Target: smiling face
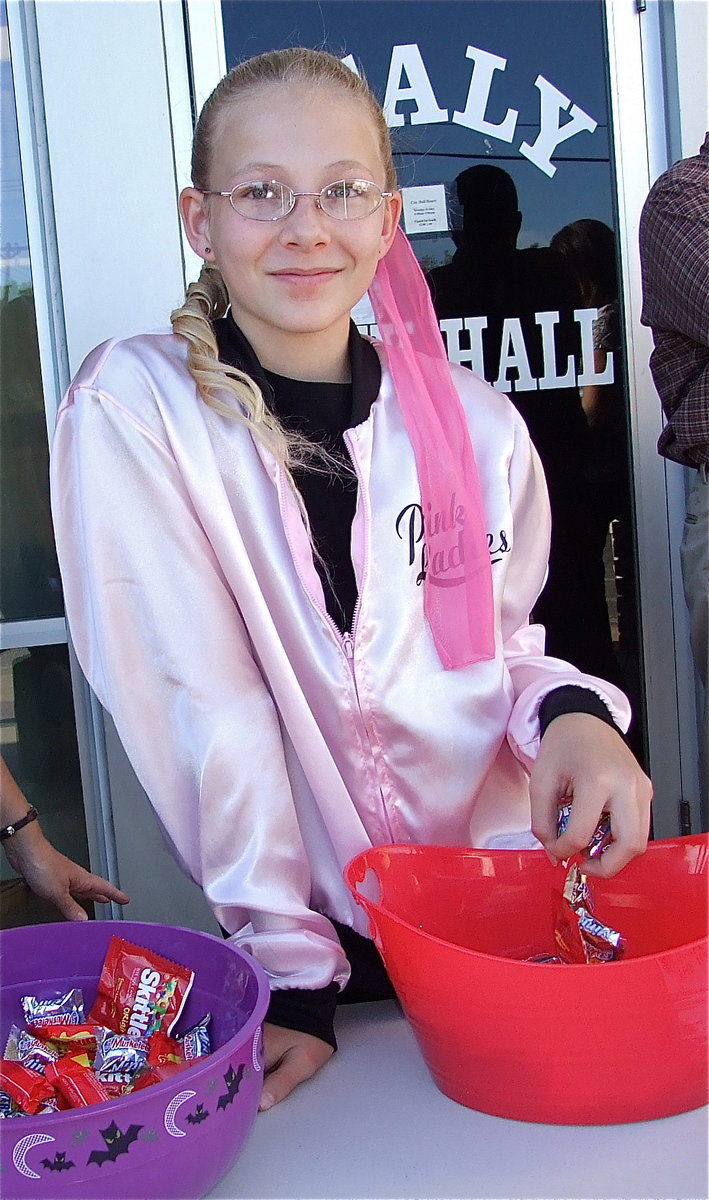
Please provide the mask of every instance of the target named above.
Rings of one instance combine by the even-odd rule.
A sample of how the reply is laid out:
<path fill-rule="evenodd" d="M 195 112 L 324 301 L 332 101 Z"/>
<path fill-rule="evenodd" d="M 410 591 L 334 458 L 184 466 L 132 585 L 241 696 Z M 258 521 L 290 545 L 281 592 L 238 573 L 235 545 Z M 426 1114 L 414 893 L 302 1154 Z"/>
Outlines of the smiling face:
<path fill-rule="evenodd" d="M 378 210 L 366 218 L 341 222 L 320 211 L 313 196 L 300 197 L 289 215 L 275 222 L 256 221 L 237 214 L 226 197 L 207 196 L 187 187 L 179 202 L 190 244 L 203 257 L 216 262 L 226 283 L 234 318 L 248 338 L 264 366 L 279 373 L 306 379 L 340 379 L 346 377 L 349 312 L 369 287 L 378 262 L 391 245 L 402 207 L 399 195 L 384 200 Z M 211 146 L 209 187 L 223 192 L 246 180 L 275 179 L 298 192 L 319 192 L 325 185 L 345 177 L 371 180 L 387 191 L 387 182 L 375 124 L 363 103 L 333 87 L 292 84 L 268 84 L 231 103 L 219 116 Z"/>

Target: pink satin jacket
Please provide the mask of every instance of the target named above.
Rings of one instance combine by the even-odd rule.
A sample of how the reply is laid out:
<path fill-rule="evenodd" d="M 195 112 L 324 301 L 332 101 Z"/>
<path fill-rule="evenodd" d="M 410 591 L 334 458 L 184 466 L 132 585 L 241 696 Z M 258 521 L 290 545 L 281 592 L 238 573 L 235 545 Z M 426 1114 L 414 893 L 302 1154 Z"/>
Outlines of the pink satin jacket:
<path fill-rule="evenodd" d="M 622 692 L 543 653 L 544 632 L 527 618 L 544 582 L 549 544 L 549 512 L 542 470 L 523 423 L 508 399 L 463 368 L 451 368 L 469 423 L 485 503 L 496 613 L 496 656 L 460 670 L 443 670 L 424 618 L 421 582 L 428 520 L 459 520 L 454 499 L 448 513 L 422 514 L 414 459 L 385 361 L 381 390 L 368 419 L 345 435 L 360 487 L 351 543 L 359 594 L 352 630 L 343 636 L 327 615 L 306 529 L 284 473 L 243 424 L 215 413 L 200 400 L 186 365 L 186 346 L 175 334 L 156 332 L 104 344 L 87 356 L 60 409 L 52 455 L 52 499 L 69 626 L 82 670 L 116 724 L 125 749 L 180 862 L 203 889 L 220 923 L 263 963 L 275 987 L 315 988 L 347 977 L 349 968 L 326 913 L 366 934 L 366 921 L 343 884 L 342 867 L 369 845 L 394 842 L 531 845 L 527 772 L 538 750 L 538 706 L 549 691 L 566 683 L 585 685 L 599 694 L 623 729 L 631 716 Z"/>

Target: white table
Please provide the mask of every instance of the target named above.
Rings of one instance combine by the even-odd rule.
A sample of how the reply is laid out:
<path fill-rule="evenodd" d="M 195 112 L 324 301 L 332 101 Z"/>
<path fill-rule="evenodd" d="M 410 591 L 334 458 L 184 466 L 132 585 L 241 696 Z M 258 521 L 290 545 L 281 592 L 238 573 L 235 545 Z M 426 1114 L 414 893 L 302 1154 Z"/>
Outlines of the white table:
<path fill-rule="evenodd" d="M 661 1120 L 624 1125 L 579 1127 L 533 1124 L 492 1117 L 460 1106 L 443 1095 L 433 1083 L 407 1023 L 394 1001 L 341 1008 L 337 1020 L 339 1049 L 324 1069 L 275 1108 L 257 1116 L 254 1131 L 230 1174 L 208 1195 L 225 1200 L 466 1200 L 578 1200 L 708 1200 L 707 1108 Z"/>

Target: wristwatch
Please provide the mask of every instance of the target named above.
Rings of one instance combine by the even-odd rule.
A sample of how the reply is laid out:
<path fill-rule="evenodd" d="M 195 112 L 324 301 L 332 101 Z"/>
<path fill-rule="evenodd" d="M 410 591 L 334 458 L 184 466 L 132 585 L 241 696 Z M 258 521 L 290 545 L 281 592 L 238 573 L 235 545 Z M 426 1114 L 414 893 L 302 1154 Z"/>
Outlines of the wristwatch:
<path fill-rule="evenodd" d="M 29 810 L 25 816 L 19 820 L 6 826 L 0 830 L 0 841 L 4 841 L 11 837 L 25 826 L 37 819 L 38 813 L 34 806 L 30 806 Z"/>

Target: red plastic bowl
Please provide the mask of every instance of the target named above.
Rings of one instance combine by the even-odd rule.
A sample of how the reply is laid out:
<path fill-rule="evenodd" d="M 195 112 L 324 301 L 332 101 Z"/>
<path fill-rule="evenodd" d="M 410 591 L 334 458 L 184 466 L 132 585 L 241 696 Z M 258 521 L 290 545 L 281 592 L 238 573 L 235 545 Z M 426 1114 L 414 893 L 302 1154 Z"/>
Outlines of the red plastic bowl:
<path fill-rule="evenodd" d="M 591 881 L 597 917 L 625 935 L 628 947 L 622 961 L 596 965 L 537 964 L 520 960 L 541 952 L 554 953 L 551 893 L 563 885 L 564 868 L 552 868 L 544 852 L 415 846 L 381 846 L 362 853 L 347 866 L 344 879 L 369 916 L 372 932 L 436 1085 L 453 1100 L 482 1112 L 514 1119 L 559 1124 L 606 1124 L 659 1118 L 696 1108 L 707 1102 L 707 862 L 709 835 L 657 841 L 613 879 Z"/>
<path fill-rule="evenodd" d="M 0 1120 L 0 1193 L 4 1200 L 76 1200 L 81 1198 L 163 1200 L 203 1197 L 234 1163 L 251 1129 L 262 1089 L 262 1024 L 270 997 L 266 974 L 251 957 L 219 938 L 181 928 L 143 922 L 55 923 L 1 932 L 2 976 L 0 1035 L 3 1049 L 12 1023 L 23 1025 L 21 995 L 82 987 L 87 1012 L 91 1005 L 110 937 L 114 934 L 154 950 L 192 969 L 196 975 L 176 1032 L 187 1029 L 209 1011 L 213 1052 L 169 1081 L 105 1103 L 46 1116 L 19 1117 Z"/>

